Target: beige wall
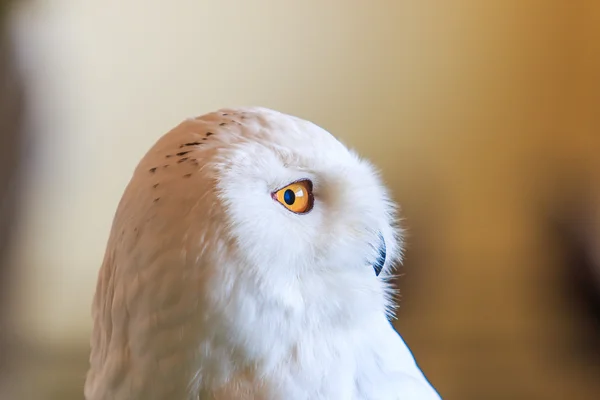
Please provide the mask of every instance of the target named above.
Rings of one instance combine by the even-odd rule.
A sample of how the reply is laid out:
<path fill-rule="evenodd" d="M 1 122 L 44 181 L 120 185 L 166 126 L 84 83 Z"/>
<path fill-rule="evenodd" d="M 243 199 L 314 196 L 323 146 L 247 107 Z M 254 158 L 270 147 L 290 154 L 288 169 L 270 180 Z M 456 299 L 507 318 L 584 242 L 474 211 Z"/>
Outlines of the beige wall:
<path fill-rule="evenodd" d="M 15 259 L 23 271 L 18 295 L 21 323 L 33 340 L 61 344 L 74 341 L 87 342 L 90 302 L 114 210 L 134 166 L 153 141 L 184 118 L 224 106 L 263 105 L 308 118 L 325 127 L 378 164 L 405 211 L 412 234 L 411 247 L 427 260 L 414 273 L 407 262 L 407 274 L 419 275 L 419 281 L 405 291 L 408 332 L 425 332 L 430 341 L 462 331 L 490 333 L 531 324 L 532 315 L 539 310 L 526 289 L 536 261 L 545 257 L 535 213 L 536 198 L 547 194 L 553 178 L 565 173 L 564 167 L 590 166 L 597 161 L 598 137 L 600 4 L 593 0 L 423 0 L 185 1 L 171 2 L 148 0 L 62 1 L 31 3 L 21 14 L 17 28 L 24 47 L 23 57 L 31 71 L 39 136 L 32 148 L 30 193 Z M 474 316 L 503 306 L 508 317 L 485 324 Z M 417 343 L 433 371 L 436 353 Z"/>

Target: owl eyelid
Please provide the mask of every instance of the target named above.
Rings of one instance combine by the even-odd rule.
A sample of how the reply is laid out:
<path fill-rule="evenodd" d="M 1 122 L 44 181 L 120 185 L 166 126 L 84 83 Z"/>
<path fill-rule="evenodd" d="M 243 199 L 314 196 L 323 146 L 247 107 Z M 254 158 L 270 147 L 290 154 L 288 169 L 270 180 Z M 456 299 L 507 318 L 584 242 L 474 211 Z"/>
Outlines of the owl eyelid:
<path fill-rule="evenodd" d="M 273 191 L 272 194 L 274 194 L 287 187 L 297 183 L 304 182 L 308 183 L 308 189 L 311 194 L 313 189 L 313 184 L 311 180 L 307 178 L 301 178 L 286 184 L 279 188 Z"/>

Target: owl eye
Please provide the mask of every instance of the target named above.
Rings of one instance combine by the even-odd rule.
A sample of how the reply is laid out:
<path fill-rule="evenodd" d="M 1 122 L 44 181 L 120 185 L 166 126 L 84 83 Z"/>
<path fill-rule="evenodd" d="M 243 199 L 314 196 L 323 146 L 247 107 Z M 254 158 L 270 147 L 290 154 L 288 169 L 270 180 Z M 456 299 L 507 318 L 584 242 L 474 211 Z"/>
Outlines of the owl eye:
<path fill-rule="evenodd" d="M 304 214 L 308 212 L 312 209 L 314 201 L 312 190 L 312 182 L 309 180 L 301 180 L 283 187 L 272 194 L 272 197 L 290 211 L 299 214 Z"/>

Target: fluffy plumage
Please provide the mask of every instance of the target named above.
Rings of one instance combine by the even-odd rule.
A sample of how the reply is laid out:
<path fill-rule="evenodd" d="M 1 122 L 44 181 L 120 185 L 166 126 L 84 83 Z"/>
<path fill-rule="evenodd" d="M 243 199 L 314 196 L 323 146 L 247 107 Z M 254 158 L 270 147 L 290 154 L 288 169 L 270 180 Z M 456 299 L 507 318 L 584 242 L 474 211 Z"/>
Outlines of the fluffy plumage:
<path fill-rule="evenodd" d="M 138 165 L 118 207 L 100 274 L 93 306 L 94 325 L 90 369 L 84 390 L 87 400 L 215 399 L 300 400 L 424 400 L 440 399 L 419 370 L 408 348 L 386 318 L 392 310 L 391 289 L 386 280 L 401 251 L 401 233 L 394 223 L 395 209 L 373 167 L 350 151 L 326 131 L 309 122 L 265 108 L 225 109 L 185 121 L 158 140 Z M 303 178 L 313 183 L 314 206 L 307 214 L 295 214 L 276 202 L 271 193 Z M 385 241 L 386 257 L 379 275 L 372 269 L 380 257 L 381 237 Z"/>

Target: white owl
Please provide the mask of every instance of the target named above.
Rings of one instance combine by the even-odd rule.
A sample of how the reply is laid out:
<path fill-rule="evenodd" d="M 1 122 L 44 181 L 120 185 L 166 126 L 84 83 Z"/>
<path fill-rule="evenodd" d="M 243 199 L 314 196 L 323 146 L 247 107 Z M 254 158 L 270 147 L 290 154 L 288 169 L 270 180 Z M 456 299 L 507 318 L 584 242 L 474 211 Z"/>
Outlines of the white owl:
<path fill-rule="evenodd" d="M 269 109 L 256 107 L 222 110 L 185 121 L 158 140 L 138 165 L 116 212 L 93 303 L 94 324 L 85 394 L 87 400 L 247 400 L 424 400 L 440 398 L 419 369 L 411 353 L 388 319 L 392 311 L 390 269 L 400 256 L 401 236 L 394 222 L 394 208 L 374 169 L 323 129 L 307 121 Z"/>

